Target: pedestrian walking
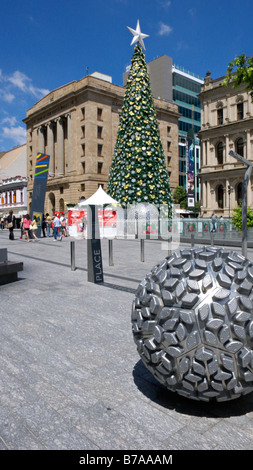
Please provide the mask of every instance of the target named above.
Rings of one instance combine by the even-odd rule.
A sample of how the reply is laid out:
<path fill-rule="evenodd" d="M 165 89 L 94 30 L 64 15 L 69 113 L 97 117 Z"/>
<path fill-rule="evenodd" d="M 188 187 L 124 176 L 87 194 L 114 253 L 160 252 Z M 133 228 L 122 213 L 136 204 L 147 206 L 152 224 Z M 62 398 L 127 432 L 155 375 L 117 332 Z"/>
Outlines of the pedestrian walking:
<path fill-rule="evenodd" d="M 7 226 L 9 230 L 9 238 L 10 240 L 14 240 L 14 230 L 13 232 L 15 225 L 15 218 L 11 209 L 7 218 Z"/>
<path fill-rule="evenodd" d="M 60 219 L 58 213 L 56 213 L 54 214 L 53 225 L 53 229 L 54 241 L 57 241 L 57 239 L 62 240 L 62 238 L 59 232 L 59 230 L 61 225 L 60 223 Z"/>
<path fill-rule="evenodd" d="M 52 224 L 52 220 L 50 216 L 49 217 L 49 213 L 46 213 L 46 223 L 47 237 L 50 237 L 50 231 Z"/>
<path fill-rule="evenodd" d="M 23 237 L 23 225 L 24 217 L 22 214 L 20 225 L 20 231 L 21 229 L 20 237 L 18 238 L 22 239 Z"/>
<path fill-rule="evenodd" d="M 26 238 L 26 241 L 29 242 L 30 236 L 31 235 L 30 230 L 30 225 L 31 223 L 29 214 L 26 214 L 23 220 L 23 234 Z"/>
<path fill-rule="evenodd" d="M 4 230 L 4 219 L 2 216 L 1 221 L 1 230 Z"/>
<path fill-rule="evenodd" d="M 211 232 L 216 232 L 216 226 L 217 216 L 213 210 L 211 217 L 212 227 Z"/>
<path fill-rule="evenodd" d="M 33 241 L 38 240 L 37 235 L 36 237 L 36 232 L 38 228 L 37 221 L 36 215 L 35 217 L 34 215 L 31 225 L 31 229 L 33 240 Z"/>
<path fill-rule="evenodd" d="M 46 231 L 47 227 L 46 218 L 44 214 L 43 213 L 42 224 L 42 229 L 43 237 L 46 237 Z"/>
<path fill-rule="evenodd" d="M 65 237 L 67 236 L 66 231 L 66 219 L 64 213 L 65 212 L 61 212 L 60 222 L 62 230 L 62 236 Z"/>

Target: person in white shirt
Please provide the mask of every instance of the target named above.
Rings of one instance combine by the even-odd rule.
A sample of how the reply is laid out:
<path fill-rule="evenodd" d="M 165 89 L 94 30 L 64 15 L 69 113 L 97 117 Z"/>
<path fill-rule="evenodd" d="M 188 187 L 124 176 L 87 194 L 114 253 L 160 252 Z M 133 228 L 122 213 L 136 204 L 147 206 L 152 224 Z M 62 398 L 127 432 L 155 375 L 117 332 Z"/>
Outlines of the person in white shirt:
<path fill-rule="evenodd" d="M 55 212 L 53 221 L 54 227 L 53 229 L 54 241 L 57 241 L 57 239 L 61 240 L 62 238 L 59 232 L 60 225 L 61 227 L 59 216 L 58 218 L 58 213 L 56 213 Z"/>

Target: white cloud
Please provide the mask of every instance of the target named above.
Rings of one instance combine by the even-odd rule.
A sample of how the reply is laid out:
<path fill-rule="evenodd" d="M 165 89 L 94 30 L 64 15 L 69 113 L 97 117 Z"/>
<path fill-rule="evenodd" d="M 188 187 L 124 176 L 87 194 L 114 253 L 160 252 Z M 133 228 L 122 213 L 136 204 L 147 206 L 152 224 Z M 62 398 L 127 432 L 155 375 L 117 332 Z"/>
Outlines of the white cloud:
<path fill-rule="evenodd" d="M 160 36 L 169 35 L 173 30 L 173 28 L 172 27 L 161 22 L 160 23 L 160 28 L 158 33 Z"/>
<path fill-rule="evenodd" d="M 16 144 L 21 145 L 25 143 L 26 141 L 26 130 L 25 128 L 21 126 L 16 126 L 18 127 L 3 127 L 2 132 L 3 137 L 6 138 L 12 139 Z"/>
<path fill-rule="evenodd" d="M 163 6 L 166 8 L 170 7 L 171 5 L 171 1 L 169 0 L 164 0 L 163 2 Z"/>
<path fill-rule="evenodd" d="M 12 103 L 15 98 L 15 96 L 11 93 L 6 90 L 2 89 L 0 89 L 0 98 L 2 98 L 2 100 L 10 104 L 11 103 Z"/>
<path fill-rule="evenodd" d="M 31 80 L 24 74 L 22 72 L 16 71 L 10 77 L 9 76 L 7 80 L 20 89 L 25 92 L 27 88 L 27 82 Z"/>
<path fill-rule="evenodd" d="M 31 94 L 37 98 L 41 98 L 46 95 L 45 94 L 49 93 L 49 90 L 45 89 L 37 88 L 39 87 L 34 86 L 31 79 L 23 73 L 19 71 L 15 71 L 11 76 L 9 76 L 7 80 L 13 85 L 25 93 Z"/>
<path fill-rule="evenodd" d="M 1 123 L 3 124 L 7 123 L 5 124 L 10 124 L 10 126 L 14 126 L 16 124 L 17 120 L 15 116 L 11 117 L 7 117 L 3 119 L 2 119 Z"/>

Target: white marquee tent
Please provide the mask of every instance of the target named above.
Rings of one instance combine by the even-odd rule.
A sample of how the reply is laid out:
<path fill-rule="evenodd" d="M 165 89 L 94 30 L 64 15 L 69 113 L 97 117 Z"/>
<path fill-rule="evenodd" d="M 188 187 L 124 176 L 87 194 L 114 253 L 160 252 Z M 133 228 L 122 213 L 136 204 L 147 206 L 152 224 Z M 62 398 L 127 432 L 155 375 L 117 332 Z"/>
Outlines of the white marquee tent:
<path fill-rule="evenodd" d="M 79 202 L 78 207 L 82 208 L 81 207 L 89 205 L 97 205 L 102 206 L 108 204 L 114 204 L 112 205 L 119 204 L 119 203 L 107 194 L 100 185 L 98 189 L 89 199 Z"/>

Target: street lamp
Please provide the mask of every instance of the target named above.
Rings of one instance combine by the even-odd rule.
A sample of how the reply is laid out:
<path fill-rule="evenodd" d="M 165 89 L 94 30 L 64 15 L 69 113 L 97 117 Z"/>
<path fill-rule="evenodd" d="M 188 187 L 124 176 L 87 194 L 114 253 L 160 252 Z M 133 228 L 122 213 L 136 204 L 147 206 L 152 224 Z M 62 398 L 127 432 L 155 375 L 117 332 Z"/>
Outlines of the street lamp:
<path fill-rule="evenodd" d="M 253 164 L 243 157 L 239 155 L 235 152 L 230 150 L 229 155 L 235 158 L 239 161 L 243 163 L 247 168 L 245 172 L 243 183 L 242 198 L 242 252 L 243 256 L 247 257 L 247 188 L 251 174 L 253 166 Z"/>

